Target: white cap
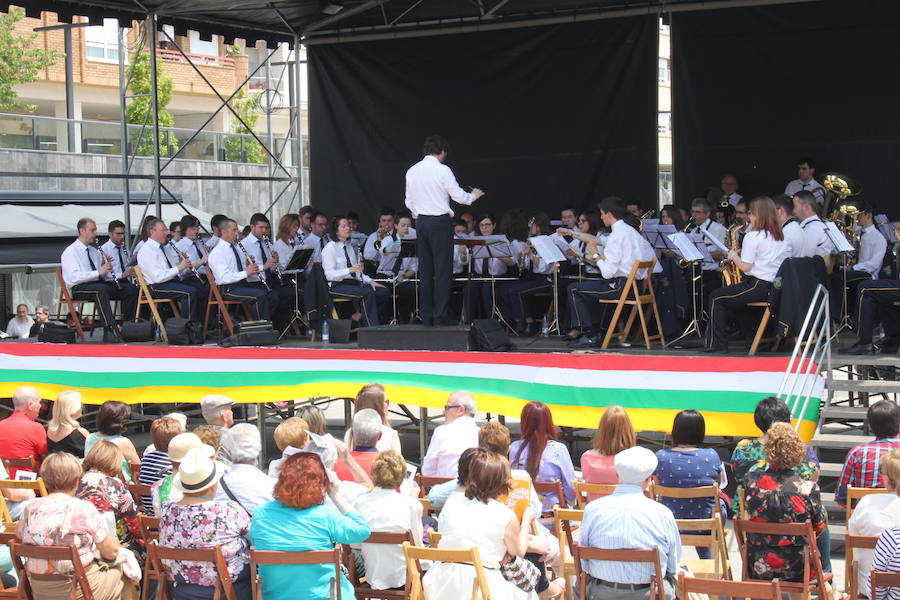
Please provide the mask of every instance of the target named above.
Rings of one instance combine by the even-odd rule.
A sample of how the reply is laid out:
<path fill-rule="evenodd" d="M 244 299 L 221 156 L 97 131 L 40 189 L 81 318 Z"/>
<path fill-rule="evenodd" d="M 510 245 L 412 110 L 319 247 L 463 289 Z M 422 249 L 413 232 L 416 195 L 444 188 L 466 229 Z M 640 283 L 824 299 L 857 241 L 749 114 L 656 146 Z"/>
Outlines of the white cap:
<path fill-rule="evenodd" d="M 181 462 L 190 450 L 195 449 L 208 448 L 209 456 L 213 456 L 216 452 L 212 447 L 204 444 L 196 434 L 189 432 L 175 435 L 170 441 L 167 453 L 170 460 L 174 462 Z"/>
<path fill-rule="evenodd" d="M 614 466 L 619 478 L 619 483 L 624 484 L 641 484 L 656 471 L 658 463 L 656 455 L 648 449 L 638 446 L 621 451 L 614 456 Z"/>

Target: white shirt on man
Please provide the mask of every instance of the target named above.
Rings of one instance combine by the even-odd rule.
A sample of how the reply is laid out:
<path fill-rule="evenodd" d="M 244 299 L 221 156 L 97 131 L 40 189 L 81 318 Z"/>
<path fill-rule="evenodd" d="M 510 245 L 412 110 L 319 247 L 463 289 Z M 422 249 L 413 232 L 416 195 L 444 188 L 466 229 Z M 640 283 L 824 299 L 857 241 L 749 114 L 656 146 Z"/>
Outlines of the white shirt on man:
<path fill-rule="evenodd" d="M 385 237 L 382 241 L 381 251 L 377 255 L 379 263 L 377 268 L 377 272 L 383 274 L 392 274 L 397 262 L 397 258 L 401 249 L 401 244 L 396 242 L 393 235 Z M 404 273 L 408 271 L 417 271 L 418 267 L 418 261 L 417 257 L 403 257 L 398 273 Z M 411 238 L 408 234 L 405 238 Z"/>
<path fill-rule="evenodd" d="M 239 503 L 251 516 L 258 505 L 273 501 L 273 492 L 277 479 L 271 478 L 255 466 L 247 464 L 233 464 L 223 476 L 217 488 L 215 500 L 230 500 L 231 498 L 224 489 L 226 485 Z"/>
<path fill-rule="evenodd" d="M 881 268 L 887 247 L 887 242 L 884 237 L 873 224 L 863 230 L 860 240 L 860 248 L 858 260 L 852 267 L 853 270 L 862 271 L 869 273 L 873 279 L 878 279 L 879 272 Z"/>
<path fill-rule="evenodd" d="M 34 319 L 28 314 L 24 322 L 20 320 L 18 316 L 12 317 L 8 323 L 5 331 L 10 337 L 17 338 L 28 338 L 32 327 L 34 323 Z"/>
<path fill-rule="evenodd" d="M 752 267 L 748 273 L 749 275 L 768 282 L 774 281 L 777 272 L 788 253 L 788 244 L 783 240 L 776 240 L 765 231 L 750 231 L 744 237 L 740 255 L 742 261 L 752 263 Z"/>
<path fill-rule="evenodd" d="M 252 233 L 247 233 L 249 234 L 240 241 L 242 245 L 260 267 L 260 271 L 262 274 L 262 267 L 268 260 L 269 254 L 265 247 L 265 242 L 258 238 Z M 260 274 L 247 277 L 249 282 L 259 282 L 261 279 Z"/>
<path fill-rule="evenodd" d="M 365 518 L 371 531 L 376 532 L 400 532 L 411 531 L 416 546 L 421 546 L 423 542 L 422 505 L 419 501 L 407 494 L 376 487 L 371 491 L 357 497 L 354 506 Z M 370 544 L 361 543 L 361 550 L 365 568 L 366 581 L 375 589 L 380 590 L 404 586 L 406 580 L 406 567 L 402 547 L 398 545 Z"/>
<path fill-rule="evenodd" d="M 460 456 L 466 449 L 478 447 L 478 436 L 479 428 L 473 417 L 469 415 L 463 415 L 451 422 L 437 427 L 434 432 L 421 468 L 422 475 L 436 477 L 457 477 L 458 460 Z"/>
<path fill-rule="evenodd" d="M 716 221 L 708 218 L 705 222 L 699 226 L 694 225 L 690 231 L 693 232 L 698 232 L 702 229 L 707 231 L 717 239 L 724 244 L 727 233 L 727 229 Z M 720 270 L 718 262 L 713 262 L 703 262 L 701 266 L 702 270 Z M 706 243 L 708 251 L 712 253 L 719 250 L 712 242 L 707 240 Z"/>
<path fill-rule="evenodd" d="M 204 247 L 202 241 L 198 239 L 192 240 L 185 235 L 179 241 L 175 243 L 176 248 L 187 255 L 191 262 L 195 264 L 203 259 L 208 254 Z M 205 274 L 205 265 L 200 265 L 195 268 L 199 274 Z"/>
<path fill-rule="evenodd" d="M 235 246 L 223 241 L 215 246 L 209 254 L 208 265 L 212 271 L 217 285 L 226 285 L 235 283 L 246 279 L 247 275 L 246 270 L 247 262 L 242 252 Z M 236 258 L 235 253 L 232 248 L 238 253 Z"/>
<path fill-rule="evenodd" d="M 782 232 L 788 248 L 788 257 L 803 257 L 804 239 L 803 231 L 797 221 L 792 218 L 787 221 L 782 227 Z"/>
<path fill-rule="evenodd" d="M 805 257 L 820 256 L 824 257 L 831 254 L 833 246 L 826 232 L 825 225 L 817 215 L 813 215 L 803 220 L 800 224 L 801 229 L 803 233 L 803 243 L 802 250 L 799 256 Z"/>
<path fill-rule="evenodd" d="M 605 243 L 599 250 L 603 257 L 596 265 L 604 279 L 612 279 L 629 276 L 636 261 L 650 261 L 656 258 L 653 248 L 641 234 L 623 220 L 619 220 L 612 224 L 611 232 Z M 641 270 L 636 275 L 637 280 L 647 278 L 646 270 Z M 663 270 L 657 261 L 654 266 L 654 272 L 658 273 Z"/>
<path fill-rule="evenodd" d="M 572 241 L 568 245 L 574 250 L 583 254 L 586 252 L 587 242 L 573 237 Z M 599 269 L 586 261 L 583 261 L 576 256 L 573 260 L 576 264 L 582 261 L 584 273 L 599 274 Z"/>
<path fill-rule="evenodd" d="M 76 238 L 63 252 L 61 256 L 61 267 L 63 278 L 69 288 L 79 284 L 92 281 L 99 281 L 98 269 L 102 266 L 102 258 L 98 249 L 93 246 L 87 246 Z"/>
<path fill-rule="evenodd" d="M 127 268 L 130 256 L 127 248 L 124 243 L 120 246 L 115 245 L 112 240 L 108 240 L 101 246 L 101 250 L 112 258 L 111 262 L 115 273 L 115 278 L 121 278 L 124 271 Z"/>
<path fill-rule="evenodd" d="M 731 194 L 723 194 L 723 201 L 729 202 L 732 206 L 736 207 L 739 202 L 743 197 L 742 195 L 737 193 Z"/>
<path fill-rule="evenodd" d="M 142 247 L 138 255 L 138 265 L 142 272 L 145 282 L 149 285 L 157 284 L 172 280 L 178 276 L 178 259 L 170 255 L 166 246 L 162 246 L 152 239 L 148 239 Z"/>
<path fill-rule="evenodd" d="M 810 181 L 805 183 L 798 178 L 789 182 L 786 186 L 784 194 L 792 198 L 798 191 L 809 191 L 813 193 L 819 206 L 824 204 L 826 190 L 821 184 L 814 179 L 810 179 Z"/>
<path fill-rule="evenodd" d="M 420 215 L 448 215 L 453 216 L 453 212 L 450 208 L 448 197 L 461 204 L 470 205 L 477 199 L 474 194 L 465 192 L 459 185 L 450 168 L 442 163 L 434 156 L 428 155 L 409 169 L 406 174 L 406 194 L 405 205 L 412 212 L 414 219 Z"/>

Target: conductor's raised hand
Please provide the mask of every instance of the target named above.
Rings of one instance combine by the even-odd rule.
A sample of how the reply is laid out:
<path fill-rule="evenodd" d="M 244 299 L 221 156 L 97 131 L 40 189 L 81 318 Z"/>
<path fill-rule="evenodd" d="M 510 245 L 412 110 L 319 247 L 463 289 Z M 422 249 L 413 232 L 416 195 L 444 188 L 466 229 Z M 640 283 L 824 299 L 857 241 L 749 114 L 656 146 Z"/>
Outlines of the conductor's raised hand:
<path fill-rule="evenodd" d="M 485 194 L 485 192 L 479 188 L 472 188 L 471 192 L 475 197 L 477 200 Z"/>

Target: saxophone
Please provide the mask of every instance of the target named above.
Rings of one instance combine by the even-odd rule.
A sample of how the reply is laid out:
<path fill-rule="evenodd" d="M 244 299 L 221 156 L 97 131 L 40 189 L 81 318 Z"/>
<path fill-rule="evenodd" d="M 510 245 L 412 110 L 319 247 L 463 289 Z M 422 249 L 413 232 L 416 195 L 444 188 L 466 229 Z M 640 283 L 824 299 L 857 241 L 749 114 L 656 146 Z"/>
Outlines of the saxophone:
<path fill-rule="evenodd" d="M 722 270 L 723 284 L 725 286 L 733 285 L 742 282 L 743 273 L 735 262 L 729 259 L 724 259 L 719 263 Z M 726 239 L 726 245 L 732 250 L 739 253 L 741 249 L 739 241 L 739 235 L 741 230 L 746 225 L 740 224 L 734 224 L 727 230 Z"/>

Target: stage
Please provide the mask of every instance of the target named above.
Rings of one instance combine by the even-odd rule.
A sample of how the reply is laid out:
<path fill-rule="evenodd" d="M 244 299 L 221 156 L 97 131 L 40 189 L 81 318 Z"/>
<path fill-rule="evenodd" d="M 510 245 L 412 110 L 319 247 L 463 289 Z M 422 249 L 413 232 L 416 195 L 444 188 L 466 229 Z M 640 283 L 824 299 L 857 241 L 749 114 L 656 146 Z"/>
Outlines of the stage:
<path fill-rule="evenodd" d="M 204 394 L 223 393 L 242 403 L 264 403 L 316 397 L 354 397 L 362 384 L 374 382 L 385 384 L 391 402 L 412 407 L 441 408 L 451 390 L 467 389 L 477 396 L 478 410 L 517 418 L 524 404 L 535 399 L 551 407 L 556 425 L 594 429 L 605 407 L 617 403 L 627 408 L 637 430 L 668 432 L 676 412 L 690 408 L 702 411 L 706 420 L 706 434 L 712 436 L 757 436 L 752 413 L 759 399 L 777 393 L 790 358 L 786 356 L 752 357 L 691 354 L 685 351 L 628 349 L 611 352 L 571 353 L 558 338 L 518 338 L 516 351 L 504 353 L 366 350 L 318 344 L 313 347 L 265 347 L 169 346 L 157 344 L 108 345 L 89 343 L 70 345 L 15 342 L 0 343 L 0 396 L 10 397 L 17 386 L 34 385 L 47 400 L 66 388 L 80 388 L 86 403 L 97 404 L 113 399 L 129 403 L 196 403 Z M 799 429 L 807 441 L 815 431 L 825 378 L 817 374 L 809 377 L 813 392 Z"/>

